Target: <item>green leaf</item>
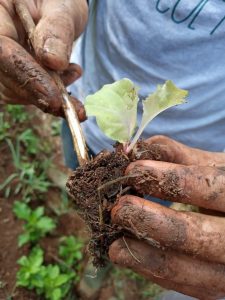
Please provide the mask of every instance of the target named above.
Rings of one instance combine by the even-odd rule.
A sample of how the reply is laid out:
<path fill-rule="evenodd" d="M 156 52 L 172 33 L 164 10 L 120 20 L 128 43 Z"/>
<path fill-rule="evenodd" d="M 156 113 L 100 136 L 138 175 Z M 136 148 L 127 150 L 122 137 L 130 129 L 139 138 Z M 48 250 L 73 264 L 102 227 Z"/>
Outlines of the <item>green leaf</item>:
<path fill-rule="evenodd" d="M 85 103 L 85 108 L 88 116 L 95 116 L 99 127 L 105 134 L 105 135 L 114 140 L 118 141 L 122 143 L 128 142 L 133 134 L 134 130 L 136 126 L 137 114 L 137 104 L 139 99 L 137 92 L 137 87 L 128 79 L 124 78 L 124 79 L 114 82 L 116 83 L 104 85 L 99 91 L 94 94 L 87 97 Z"/>
<path fill-rule="evenodd" d="M 51 297 L 50 299 L 53 300 L 58 300 L 62 299 L 62 293 L 60 289 L 58 288 L 56 289 L 52 292 Z"/>
<path fill-rule="evenodd" d="M 21 266 L 27 266 L 29 264 L 29 260 L 28 260 L 27 256 L 22 256 L 22 257 L 18 259 L 17 263 Z"/>
<path fill-rule="evenodd" d="M 59 267 L 58 265 L 54 265 L 53 267 L 53 265 L 49 265 L 47 268 L 49 269 L 47 269 L 48 271 L 48 275 L 50 279 L 56 279 L 60 272 Z"/>
<path fill-rule="evenodd" d="M 34 248 L 33 248 L 29 256 L 29 259 L 31 267 L 31 271 L 34 271 L 42 265 L 44 259 L 43 256 L 43 250 L 38 246 Z"/>
<path fill-rule="evenodd" d="M 41 230 L 42 231 L 44 232 L 42 233 L 46 233 L 50 231 L 56 227 L 56 225 L 52 218 L 46 217 L 41 217 L 43 218 L 39 219 L 36 225 L 37 229 Z"/>
<path fill-rule="evenodd" d="M 168 80 L 165 84 L 157 86 L 157 91 L 147 97 L 142 103 L 143 103 L 143 114 L 141 123 L 139 128 L 132 142 L 128 148 L 127 152 L 129 152 L 133 147 L 141 135 L 143 131 L 150 121 L 160 113 L 165 110 L 173 106 L 181 104 L 185 102 L 185 97 L 187 97 L 188 93 L 186 90 L 183 90 L 178 88 L 174 85 L 172 81 Z"/>
<path fill-rule="evenodd" d="M 18 272 L 17 273 L 17 283 L 16 281 L 17 286 L 22 286 L 27 287 L 30 289 L 34 288 L 33 281 L 34 277 L 37 281 L 37 277 L 41 274 L 42 270 L 43 256 L 43 250 L 39 247 L 37 246 L 32 249 L 30 254 L 28 255 L 30 256 L 23 256 L 17 261 L 20 266 L 20 268 Z"/>
<path fill-rule="evenodd" d="M 18 246 L 21 247 L 30 241 L 30 236 L 29 232 L 25 232 L 25 233 L 19 235 L 18 240 Z"/>
<path fill-rule="evenodd" d="M 0 183 L 0 191 L 5 189 L 6 186 L 10 183 L 11 183 L 11 181 L 17 177 L 18 177 L 18 174 L 16 173 L 11 174 L 1 185 Z"/>
<path fill-rule="evenodd" d="M 18 218 L 24 220 L 29 220 L 30 214 L 31 214 L 31 210 L 28 205 L 19 201 L 15 201 L 13 207 L 13 211 L 17 217 Z"/>
<path fill-rule="evenodd" d="M 40 206 L 41 207 L 36 208 L 33 212 L 32 214 L 36 217 L 34 218 L 38 218 L 37 219 L 41 217 L 42 215 L 43 217 L 44 211 L 44 207 Z"/>
<path fill-rule="evenodd" d="M 60 274 L 56 279 L 54 283 L 56 288 L 57 287 L 58 287 L 64 284 L 70 280 L 70 276 L 69 276 L 65 274 Z"/>

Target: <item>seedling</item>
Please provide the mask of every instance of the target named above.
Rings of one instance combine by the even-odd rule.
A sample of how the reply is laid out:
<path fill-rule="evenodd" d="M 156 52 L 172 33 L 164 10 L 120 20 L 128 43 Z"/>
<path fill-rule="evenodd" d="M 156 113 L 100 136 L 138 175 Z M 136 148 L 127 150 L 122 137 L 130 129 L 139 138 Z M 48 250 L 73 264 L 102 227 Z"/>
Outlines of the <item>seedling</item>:
<path fill-rule="evenodd" d="M 123 144 L 124 151 L 128 154 L 133 148 L 144 130 L 151 120 L 163 111 L 173 106 L 184 103 L 186 97 L 188 92 L 180 89 L 175 86 L 172 81 L 168 81 L 163 85 L 158 85 L 157 90 L 142 101 L 143 109 L 142 119 L 137 131 L 136 132 L 137 122 L 137 108 L 139 99 L 138 94 L 138 89 L 133 82 L 125 78 L 114 83 L 103 86 L 100 90 L 93 95 L 88 96 L 86 99 L 85 108 L 88 116 L 95 116 L 99 127 L 108 137 Z"/>
<path fill-rule="evenodd" d="M 17 201 L 14 203 L 14 207 L 13 210 L 16 216 L 20 219 L 26 221 L 26 222 L 23 227 L 24 231 L 19 237 L 18 245 L 20 247 L 27 243 L 32 243 L 37 242 L 40 238 L 44 237 L 48 233 L 52 231 L 56 226 L 55 222 L 52 218 L 45 216 L 44 215 L 44 207 L 39 207 L 34 210 L 30 210 L 32 209 L 26 204 L 22 202 Z"/>
<path fill-rule="evenodd" d="M 4 119 L 4 115 L 1 111 L 0 113 L 0 142 L 6 139 L 9 135 L 9 130 L 10 126 L 8 122 Z"/>
<path fill-rule="evenodd" d="M 31 290 L 35 290 L 38 295 L 44 296 L 44 299 L 51 300 L 60 300 L 65 298 L 71 288 L 73 280 L 75 273 L 72 272 L 68 273 L 63 273 L 58 265 L 44 265 L 44 254 L 42 249 L 38 245 L 32 249 L 30 255 L 21 257 L 18 261 L 20 268 L 17 274 L 17 286 L 25 287 Z"/>
<path fill-rule="evenodd" d="M 69 267 L 74 267 L 77 269 L 79 261 L 83 258 L 82 249 L 84 245 L 83 244 L 79 239 L 74 236 L 70 236 L 66 237 L 62 237 L 61 239 L 61 243 L 59 249 L 59 255 L 63 260 L 65 264 Z"/>
<path fill-rule="evenodd" d="M 19 135 L 19 139 L 25 147 L 27 155 L 28 154 L 32 154 L 30 155 L 37 154 L 39 150 L 39 146 L 40 142 L 38 138 L 34 133 L 32 129 L 29 128 L 24 131 Z"/>
<path fill-rule="evenodd" d="M 54 136 L 59 136 L 61 131 L 61 124 L 60 120 L 54 120 L 53 122 L 52 120 L 51 127 L 51 135 Z"/>
<path fill-rule="evenodd" d="M 15 146 L 10 139 L 6 140 L 10 149 L 12 156 L 15 169 L 15 172 L 10 175 L 0 186 L 0 191 L 5 189 L 5 197 L 9 196 L 11 192 L 11 188 L 10 184 L 14 179 L 17 183 L 15 187 L 13 193 L 15 195 L 22 191 L 22 198 L 27 202 L 29 202 L 36 191 L 40 193 L 46 192 L 50 184 L 46 176 L 46 171 L 47 166 L 44 162 L 40 163 L 39 161 L 35 161 L 31 162 L 25 161 L 21 154 L 21 141 L 19 136 L 16 140 Z"/>
<path fill-rule="evenodd" d="M 10 118 L 12 122 L 21 123 L 29 119 L 29 116 L 22 105 L 10 105 L 10 104 L 6 106 L 6 111 L 10 114 L 11 118 Z"/>
<path fill-rule="evenodd" d="M 115 149 L 112 153 L 106 152 L 102 152 L 96 159 L 77 169 L 69 179 L 67 183 L 68 191 L 73 198 L 76 204 L 92 232 L 92 237 L 89 245 L 89 249 L 93 256 L 93 263 L 97 266 L 101 266 L 105 264 L 109 245 L 116 239 L 125 235 L 125 232 L 111 223 L 111 210 L 118 195 L 125 194 L 129 187 L 129 180 L 133 179 L 133 183 L 138 178 L 137 174 L 124 176 L 125 170 L 130 163 L 138 159 L 156 159 L 158 154 L 148 144 L 143 141 L 138 141 L 143 131 L 151 120 L 161 112 L 170 107 L 183 103 L 187 95 L 187 91 L 179 89 L 170 81 L 158 86 L 155 92 L 151 94 L 142 102 L 143 108 L 143 112 L 142 119 L 137 130 L 137 110 L 139 98 L 137 93 L 138 89 L 130 80 L 125 78 L 112 84 L 106 85 L 93 95 L 87 96 L 85 104 L 85 108 L 88 116 L 94 116 L 100 129 L 110 138 L 120 143 L 115 145 Z"/>

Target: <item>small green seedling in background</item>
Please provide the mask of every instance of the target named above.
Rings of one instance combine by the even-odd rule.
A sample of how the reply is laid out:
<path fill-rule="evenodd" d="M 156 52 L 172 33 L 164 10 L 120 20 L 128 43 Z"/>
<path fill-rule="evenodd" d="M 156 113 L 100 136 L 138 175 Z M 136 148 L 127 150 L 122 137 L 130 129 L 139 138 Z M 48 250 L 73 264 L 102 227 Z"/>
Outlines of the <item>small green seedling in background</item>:
<path fill-rule="evenodd" d="M 39 139 L 34 133 L 32 129 L 28 128 L 19 135 L 19 141 L 21 141 L 25 148 L 27 154 L 37 154 L 39 150 L 40 141 Z"/>
<path fill-rule="evenodd" d="M 54 136 L 59 136 L 61 131 L 61 121 L 59 120 L 54 120 L 51 124 L 51 135 Z"/>
<path fill-rule="evenodd" d="M 143 113 L 141 122 L 137 131 L 136 132 L 137 122 L 137 108 L 139 99 L 138 94 L 138 89 L 131 80 L 125 78 L 112 84 L 105 85 L 98 91 L 94 94 L 87 97 L 85 103 L 85 108 L 88 116 L 95 116 L 98 125 L 105 134 L 106 136 L 123 144 L 125 153 L 129 153 L 133 148 L 140 137 L 143 131 L 150 121 L 160 113 L 165 110 L 173 106 L 184 103 L 188 93 L 188 91 L 177 88 L 172 81 L 167 81 L 162 85 L 158 85 L 156 91 L 148 96 L 145 100 L 142 101 L 143 109 Z"/>
<path fill-rule="evenodd" d="M 7 130 L 11 127 L 10 126 L 8 122 L 4 120 L 4 115 L 1 111 L 0 113 L 0 142 L 4 140 L 9 136 L 9 131 Z"/>
<path fill-rule="evenodd" d="M 52 218 L 45 216 L 44 215 L 44 207 L 37 207 L 37 208 L 33 210 L 25 203 L 19 201 L 15 201 L 14 205 L 13 210 L 16 216 L 20 219 L 26 221 L 26 222 L 23 227 L 24 231 L 19 237 L 19 242 L 18 240 L 19 247 L 20 247 L 29 242 L 33 243 L 38 241 L 38 240 L 43 237 L 47 235 L 46 234 L 50 232 L 56 227 L 56 223 L 55 222 Z"/>
<path fill-rule="evenodd" d="M 28 288 L 30 290 L 35 290 L 38 295 L 44 296 L 44 299 L 51 300 L 60 300 L 65 298 L 71 288 L 73 280 L 75 273 L 71 272 L 69 274 L 61 272 L 59 265 L 48 265 L 46 266 L 43 264 L 44 260 L 44 254 L 42 249 L 38 245 L 32 249 L 29 256 L 22 256 L 18 261 L 20 268 L 17 274 L 17 286 Z"/>
<path fill-rule="evenodd" d="M 6 106 L 6 112 L 8 112 L 9 113 L 11 117 L 11 121 L 15 123 L 21 123 L 28 120 L 29 118 L 29 116 L 27 112 L 25 111 L 23 106 L 21 105 L 10 105 L 10 104 Z"/>
<path fill-rule="evenodd" d="M 17 136 L 15 146 L 10 139 L 5 139 L 10 149 L 12 155 L 13 163 L 15 168 L 15 172 L 10 175 L 4 182 L 0 184 L 0 191 L 3 190 L 5 191 L 5 196 L 7 199 L 11 192 L 10 184 L 13 180 L 17 180 L 18 182 L 15 187 L 14 191 L 14 195 L 17 195 L 22 189 L 22 198 L 25 202 L 29 202 L 31 200 L 32 196 L 35 192 L 42 193 L 46 192 L 51 184 L 47 178 L 46 174 L 46 170 L 50 162 L 48 160 L 48 164 L 44 163 L 40 163 L 39 161 L 25 161 L 21 154 L 21 142 L 20 137 Z"/>
<path fill-rule="evenodd" d="M 83 258 L 82 250 L 83 246 L 83 242 L 82 242 L 77 238 L 74 236 L 69 236 L 67 237 L 62 237 L 59 249 L 59 255 L 67 265 L 71 267 Z"/>

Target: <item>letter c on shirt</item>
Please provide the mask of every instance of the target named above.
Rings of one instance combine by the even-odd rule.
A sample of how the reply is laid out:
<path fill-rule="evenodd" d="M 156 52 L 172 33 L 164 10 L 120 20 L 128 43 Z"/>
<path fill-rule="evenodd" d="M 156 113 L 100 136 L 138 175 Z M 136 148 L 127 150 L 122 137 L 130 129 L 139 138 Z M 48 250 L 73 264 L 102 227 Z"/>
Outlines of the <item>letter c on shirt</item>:
<path fill-rule="evenodd" d="M 167 8 L 163 10 L 159 8 L 159 3 L 160 5 L 161 0 L 157 0 L 156 7 L 157 11 L 161 13 L 165 13 L 171 8 Z"/>

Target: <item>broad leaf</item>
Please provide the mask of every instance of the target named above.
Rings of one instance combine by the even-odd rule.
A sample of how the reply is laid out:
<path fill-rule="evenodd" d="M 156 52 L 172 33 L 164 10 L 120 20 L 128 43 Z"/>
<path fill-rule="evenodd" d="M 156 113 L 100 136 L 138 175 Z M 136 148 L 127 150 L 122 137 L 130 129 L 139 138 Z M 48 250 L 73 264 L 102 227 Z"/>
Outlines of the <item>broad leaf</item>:
<path fill-rule="evenodd" d="M 40 206 L 41 207 L 37 207 L 32 213 L 33 216 L 37 219 L 38 219 L 42 216 L 44 215 L 44 207 Z"/>
<path fill-rule="evenodd" d="M 95 116 L 99 127 L 105 134 L 105 135 L 114 140 L 124 143 L 129 141 L 133 134 L 134 130 L 136 126 L 137 114 L 137 106 L 138 100 L 137 87 L 128 79 L 124 78 L 124 79 L 114 82 L 116 83 L 104 85 L 99 91 L 94 94 L 87 97 L 85 103 L 85 108 L 88 116 Z"/>
<path fill-rule="evenodd" d="M 15 201 L 13 207 L 13 211 L 17 217 L 17 218 L 28 221 L 31 213 L 31 210 L 29 206 L 26 204 L 19 201 Z"/>
<path fill-rule="evenodd" d="M 54 220 L 49 217 L 45 216 L 38 220 L 37 224 L 36 225 L 37 229 L 41 231 L 44 234 L 50 231 L 56 227 L 56 225 L 54 221 Z"/>
<path fill-rule="evenodd" d="M 25 232 L 25 233 L 19 235 L 18 240 L 18 246 L 20 247 L 24 245 L 30 241 L 30 236 L 29 232 Z"/>
<path fill-rule="evenodd" d="M 157 90 L 152 94 L 147 97 L 142 103 L 143 103 L 143 114 L 141 123 L 139 128 L 132 142 L 128 148 L 128 152 L 131 150 L 141 135 L 143 131 L 150 121 L 160 113 L 165 110 L 173 106 L 181 104 L 185 102 L 185 97 L 187 97 L 188 93 L 186 90 L 183 90 L 178 88 L 174 85 L 172 81 L 168 80 L 165 84 L 157 86 Z"/>

